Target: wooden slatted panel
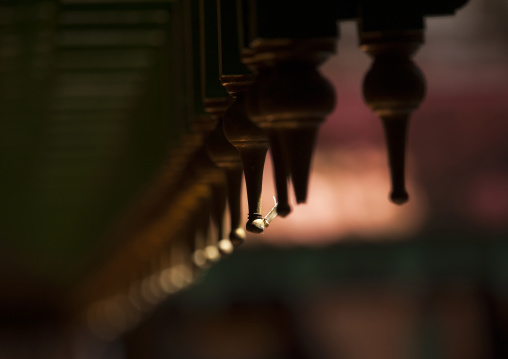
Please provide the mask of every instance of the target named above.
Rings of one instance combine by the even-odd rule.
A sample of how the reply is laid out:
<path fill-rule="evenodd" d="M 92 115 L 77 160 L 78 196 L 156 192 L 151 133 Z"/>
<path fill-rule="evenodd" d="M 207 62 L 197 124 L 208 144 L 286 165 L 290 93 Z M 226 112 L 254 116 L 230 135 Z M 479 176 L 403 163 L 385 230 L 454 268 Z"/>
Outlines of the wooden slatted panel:
<path fill-rule="evenodd" d="M 178 77 L 172 63 L 174 57 L 182 56 L 183 50 L 174 45 L 176 27 L 172 23 L 171 1 L 68 1 L 64 2 L 46 1 L 42 2 L 0 2 L 0 165 L 3 175 L 0 195 L 3 199 L 0 223 L 3 246 L 19 257 L 17 270 L 22 270 L 61 284 L 71 283 L 94 262 L 93 256 L 111 225 L 142 191 L 165 159 L 167 152 L 187 126 L 185 120 L 185 97 L 172 101 L 174 92 L 184 92 L 184 78 Z"/>

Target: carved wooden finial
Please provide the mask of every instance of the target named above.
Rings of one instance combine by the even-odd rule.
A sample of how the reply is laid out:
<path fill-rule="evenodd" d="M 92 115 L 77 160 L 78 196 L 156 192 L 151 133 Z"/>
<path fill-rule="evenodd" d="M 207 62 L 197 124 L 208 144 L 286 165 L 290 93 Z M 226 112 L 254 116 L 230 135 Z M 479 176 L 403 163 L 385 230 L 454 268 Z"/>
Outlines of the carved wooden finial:
<path fill-rule="evenodd" d="M 250 121 L 246 113 L 245 106 L 245 93 L 247 89 L 252 83 L 254 78 L 250 75 L 237 75 L 235 76 L 223 76 L 221 79 L 223 84 L 229 92 L 235 99 L 233 103 L 225 112 L 223 126 L 226 137 L 233 144 L 240 154 L 242 161 L 246 184 L 249 210 L 248 219 L 246 226 L 247 230 L 254 233 L 262 233 L 266 227 L 261 213 L 262 207 L 262 184 L 264 167 L 266 155 L 269 147 L 269 140 L 266 132 Z"/>
<path fill-rule="evenodd" d="M 209 212 L 210 214 L 209 202 L 211 194 L 209 187 L 203 184 L 196 184 L 193 190 L 198 205 L 195 216 L 196 225 L 196 229 L 194 241 L 193 262 L 199 268 L 206 268 L 209 264 L 204 250 L 208 244 L 209 231 L 210 227 L 210 221 Z"/>
<path fill-rule="evenodd" d="M 213 242 L 222 257 L 227 256 L 233 252 L 234 246 L 229 237 L 224 237 L 224 217 L 226 208 L 227 194 L 227 178 L 224 170 L 219 170 L 211 179 L 212 195 L 212 208 L 210 215 L 212 222 L 216 229 L 216 240 Z"/>
<path fill-rule="evenodd" d="M 321 123 L 333 109 L 335 102 L 334 90 L 327 80 L 322 77 L 317 68 L 335 49 L 335 38 L 313 39 L 258 39 L 251 43 L 256 55 L 251 58 L 247 58 L 245 62 L 258 73 L 258 80 L 248 102 L 249 115 L 256 124 L 269 132 L 273 148 L 274 170 L 279 199 L 280 214 L 287 214 L 290 210 L 287 200 L 287 176 L 291 176 L 297 203 L 306 202 L 311 159 L 318 128 Z"/>
<path fill-rule="evenodd" d="M 221 120 L 215 130 L 211 132 L 207 140 L 207 152 L 214 163 L 219 167 L 223 169 L 226 175 L 227 183 L 227 196 L 230 215 L 231 230 L 229 236 L 229 241 L 236 247 L 242 244 L 245 240 L 245 233 L 241 224 L 241 194 L 242 168 L 241 160 L 237 150 L 231 144 L 224 135 L 222 120 Z M 230 251 L 229 246 L 226 242 L 219 241 L 219 249 L 226 254 Z"/>
<path fill-rule="evenodd" d="M 425 96 L 425 81 L 422 73 L 411 58 L 422 42 L 422 32 L 418 30 L 399 30 L 397 31 L 384 31 L 361 34 L 361 46 L 363 50 L 373 57 L 374 61 L 364 80 L 363 89 L 365 100 L 374 112 L 382 119 L 386 138 L 391 176 L 392 188 L 390 196 L 393 203 L 400 204 L 407 202 L 409 197 L 405 187 L 404 173 L 405 169 L 405 152 L 408 122 L 411 114 L 419 105 Z"/>
<path fill-rule="evenodd" d="M 194 174 L 194 179 L 192 195 L 194 195 L 198 204 L 195 217 L 197 229 L 196 236 L 196 250 L 194 253 L 195 264 L 201 268 L 206 268 L 212 263 L 216 262 L 220 257 L 217 247 L 218 239 L 213 236 L 211 230 L 211 214 L 214 210 L 213 205 L 214 189 L 224 178 L 220 176 L 220 169 L 214 166 L 212 162 L 209 158 L 204 148 L 201 148 L 196 154 L 194 160 L 191 165 L 191 170 Z"/>

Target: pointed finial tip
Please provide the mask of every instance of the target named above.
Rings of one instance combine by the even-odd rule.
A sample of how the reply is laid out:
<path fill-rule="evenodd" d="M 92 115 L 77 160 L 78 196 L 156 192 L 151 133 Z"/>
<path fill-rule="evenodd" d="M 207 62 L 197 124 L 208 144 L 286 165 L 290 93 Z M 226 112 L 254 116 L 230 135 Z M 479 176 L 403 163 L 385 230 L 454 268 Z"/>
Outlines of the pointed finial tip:
<path fill-rule="evenodd" d="M 234 246 L 231 240 L 229 239 L 223 239 L 219 241 L 217 247 L 218 245 L 219 252 L 220 252 L 222 256 L 226 256 L 232 253 L 234 249 Z"/>
<path fill-rule="evenodd" d="M 277 214 L 281 217 L 285 217 L 291 213 L 291 206 L 290 208 L 289 204 L 283 204 L 279 203 L 276 210 L 277 210 Z"/>
<path fill-rule="evenodd" d="M 306 181 L 302 187 L 302 184 L 295 184 L 293 181 L 293 185 L 295 196 L 296 202 L 297 204 L 301 204 L 306 203 L 307 199 L 307 194 L 308 190 L 307 186 L 307 182 Z"/>
<path fill-rule="evenodd" d="M 409 201 L 409 196 L 407 192 L 405 190 L 403 191 L 392 192 L 390 196 L 390 200 L 395 204 L 400 205 L 404 204 Z"/>
<path fill-rule="evenodd" d="M 265 226 L 265 222 L 263 218 L 259 219 L 249 220 L 246 225 L 247 232 L 248 231 L 252 233 L 256 233 L 258 234 L 264 232 Z"/>
<path fill-rule="evenodd" d="M 301 204 L 306 203 L 306 197 L 303 197 L 295 196 L 296 198 L 296 202 L 297 204 Z"/>
<path fill-rule="evenodd" d="M 235 230 L 231 232 L 229 238 L 234 247 L 237 247 L 244 243 L 246 236 L 245 231 L 242 229 L 244 228 L 236 228 Z"/>

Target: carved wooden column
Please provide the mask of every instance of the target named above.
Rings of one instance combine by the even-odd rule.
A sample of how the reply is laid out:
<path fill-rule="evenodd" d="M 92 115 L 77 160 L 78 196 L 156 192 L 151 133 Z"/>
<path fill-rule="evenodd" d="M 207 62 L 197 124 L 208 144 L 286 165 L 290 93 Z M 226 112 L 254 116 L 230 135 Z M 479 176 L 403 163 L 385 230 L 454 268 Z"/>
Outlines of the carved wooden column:
<path fill-rule="evenodd" d="M 189 30 L 192 46 L 188 48 L 192 62 L 190 74 L 192 78 L 192 90 L 189 97 L 192 98 L 192 105 L 193 128 L 201 133 L 205 139 L 205 144 L 208 154 L 215 164 L 221 168 L 227 180 L 227 196 L 231 221 L 231 230 L 227 239 L 223 235 L 223 223 L 226 196 L 221 196 L 222 189 L 216 186 L 210 215 L 218 230 L 218 237 L 217 246 L 222 255 L 230 254 L 234 246 L 239 246 L 245 239 L 245 234 L 240 225 L 240 197 L 242 173 L 241 163 L 237 152 L 227 141 L 222 133 L 222 128 L 218 129 L 219 123 L 221 127 L 224 113 L 232 102 L 219 80 L 219 61 L 217 51 L 218 46 L 217 25 L 217 11 L 215 2 L 210 0 L 190 0 L 188 4 L 189 22 L 193 24 Z"/>
<path fill-rule="evenodd" d="M 423 74 L 412 59 L 417 50 L 423 44 L 424 16 L 453 15 L 457 9 L 465 4 L 468 0 L 418 1 L 411 2 L 400 1 L 360 0 L 358 5 L 358 19 L 361 48 L 374 59 L 373 63 L 365 78 L 363 88 L 365 100 L 369 106 L 382 120 L 387 144 L 392 187 L 390 195 L 390 199 L 397 204 L 402 204 L 408 201 L 409 197 L 405 187 L 405 152 L 408 123 L 411 115 L 419 106 L 425 96 L 425 82 Z"/>
<path fill-rule="evenodd" d="M 297 203 L 304 203 L 306 200 L 311 159 L 319 126 L 333 109 L 335 102 L 335 93 L 328 81 L 322 77 L 317 68 L 330 55 L 335 51 L 335 38 L 312 39 L 257 39 L 251 43 L 255 54 L 252 58 L 244 60 L 257 72 L 257 83 L 249 95 L 248 110 L 251 119 L 260 127 L 269 132 L 273 149 L 274 168 L 277 186 L 283 196 L 288 174 L 291 178 Z M 290 213 L 289 204 L 280 202 L 281 208 L 280 213 Z"/>
<path fill-rule="evenodd" d="M 237 76 L 222 76 L 222 81 L 227 90 L 235 99 L 233 103 L 224 114 L 224 132 L 228 140 L 238 151 L 241 157 L 244 171 L 247 191 L 249 210 L 248 221 L 246 225 L 247 230 L 254 233 L 260 233 L 264 231 L 265 227 L 264 219 L 261 213 L 262 199 L 261 200 L 263 173 L 266 155 L 269 147 L 269 142 L 268 137 L 264 131 L 251 122 L 246 113 L 245 108 L 245 92 L 252 83 L 253 77 L 248 75 L 243 76 L 239 75 Z"/>
<path fill-rule="evenodd" d="M 284 159 L 280 142 L 274 131 L 264 129 L 268 136 L 270 144 L 270 152 L 272 160 L 272 166 L 274 174 L 274 179 L 277 195 L 277 204 L 276 213 L 282 217 L 286 216 L 292 211 L 289 203 L 288 188 L 288 183 L 290 174 L 289 169 Z M 256 93 L 258 93 L 263 86 L 262 77 L 258 78 L 252 89 L 251 93 L 246 98 L 247 102 L 246 103 L 250 116 L 254 118 L 259 115 Z M 250 49 L 243 49 L 242 60 L 254 71 L 258 70 L 253 59 L 254 52 Z"/>
<path fill-rule="evenodd" d="M 212 0 L 216 2 L 219 19 L 217 30 L 219 41 L 219 61 L 220 81 L 228 93 L 234 100 L 224 115 L 223 127 L 226 137 L 238 151 L 241 157 L 245 178 L 249 211 L 246 229 L 254 233 L 262 233 L 268 224 L 262 216 L 262 184 L 265 160 L 269 145 L 268 135 L 249 120 L 245 108 L 245 96 L 254 82 L 255 78 L 251 72 L 242 63 L 240 58 L 241 52 L 245 45 L 244 34 L 245 24 L 242 20 L 243 9 L 241 1 L 230 1 Z"/>
<path fill-rule="evenodd" d="M 236 247 L 245 242 L 245 233 L 241 225 L 241 207 L 240 209 L 241 199 L 242 165 L 240 157 L 237 151 L 226 138 L 223 131 L 222 121 L 220 121 L 218 126 L 210 135 L 207 140 L 207 151 L 213 162 L 218 166 L 224 170 L 227 178 L 227 196 L 230 215 L 231 229 L 229 235 L 230 242 Z M 227 243 L 219 241 L 219 249 L 223 252 L 227 252 Z"/>
<path fill-rule="evenodd" d="M 205 267 L 212 263 L 217 262 L 220 258 L 220 252 L 218 247 L 218 243 L 222 238 L 214 237 L 210 229 L 211 212 L 215 210 L 213 206 L 214 188 L 223 184 L 225 179 L 219 168 L 215 167 L 204 150 L 202 150 L 197 155 L 193 163 L 193 170 L 195 173 L 194 195 L 198 198 L 198 205 L 195 225 L 197 226 L 196 241 L 196 249 L 194 253 L 194 259 L 196 264 L 200 267 Z M 223 211 L 222 214 L 217 214 L 223 216 Z"/>
<path fill-rule="evenodd" d="M 409 197 L 405 187 L 404 173 L 405 169 L 405 152 L 408 122 L 412 113 L 419 105 L 423 99 L 425 92 L 425 84 L 423 75 L 411 58 L 422 42 L 422 31 L 402 31 L 393 33 L 361 34 L 362 49 L 375 59 L 364 81 L 364 94 L 365 100 L 370 107 L 382 119 L 386 138 L 391 176 L 392 189 L 390 196 L 391 201 L 397 204 L 406 203 Z"/>
<path fill-rule="evenodd" d="M 374 61 L 364 80 L 363 91 L 365 100 L 369 106 L 381 119 L 383 123 L 387 145 L 392 187 L 390 197 L 391 201 L 397 204 L 406 203 L 409 197 L 405 187 L 405 159 L 407 128 L 410 116 L 423 100 L 425 92 L 425 81 L 422 73 L 413 61 L 412 57 L 423 42 L 423 18 L 424 14 L 420 4 L 395 3 L 391 6 L 384 2 L 366 0 L 361 2 L 359 25 L 359 30 L 361 49 L 371 56 Z"/>
<path fill-rule="evenodd" d="M 311 160 L 319 125 L 334 108 L 335 94 L 331 85 L 319 74 L 318 67 L 332 54 L 336 52 L 338 7 L 335 2 L 319 1 L 313 5 L 313 12 L 304 6 L 296 6 L 288 1 L 277 1 L 260 0 L 248 3 L 248 21 L 247 42 L 250 46 L 244 53 L 243 61 L 256 75 L 256 82 L 247 96 L 247 112 L 252 121 L 269 133 L 278 202 L 277 212 L 282 216 L 287 215 L 291 211 L 287 193 L 288 179 L 291 179 L 297 203 L 306 202 Z"/>

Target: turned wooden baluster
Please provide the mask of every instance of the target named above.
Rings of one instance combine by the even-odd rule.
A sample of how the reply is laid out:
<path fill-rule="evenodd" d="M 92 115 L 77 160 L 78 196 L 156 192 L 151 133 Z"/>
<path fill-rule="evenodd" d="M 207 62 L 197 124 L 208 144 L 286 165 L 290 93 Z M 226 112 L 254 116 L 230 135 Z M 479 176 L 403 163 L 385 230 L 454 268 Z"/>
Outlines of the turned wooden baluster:
<path fill-rule="evenodd" d="M 242 62 L 256 74 L 256 83 L 247 96 L 247 112 L 252 121 L 269 133 L 277 192 L 279 203 L 277 211 L 282 217 L 291 211 L 287 198 L 288 176 L 291 180 L 297 203 L 306 202 L 311 159 L 318 128 L 327 115 L 333 110 L 335 102 L 335 93 L 330 83 L 320 75 L 317 69 L 327 58 L 335 52 L 338 34 L 336 25 L 339 7 L 335 1 L 318 2 L 310 12 L 307 6 L 295 6 L 283 1 L 258 0 L 254 1 L 241 1 L 244 14 L 242 18 L 244 43 L 249 45 L 242 51 Z"/>
<path fill-rule="evenodd" d="M 192 253 L 194 264 L 199 268 L 204 268 L 208 265 L 204 250 L 207 244 L 207 240 L 209 227 L 209 212 L 206 207 L 208 207 L 208 200 L 210 195 L 210 190 L 204 185 L 201 184 L 194 186 L 193 191 L 196 202 L 196 209 L 194 213 L 196 231 L 194 241 L 193 255 Z"/>
<path fill-rule="evenodd" d="M 291 212 L 291 208 L 289 204 L 288 189 L 288 183 L 290 174 L 288 165 L 285 160 L 279 139 L 274 130 L 264 128 L 269 137 L 270 147 L 270 152 L 272 160 L 272 166 L 274 175 L 274 179 L 277 195 L 277 206 L 276 211 L 281 217 L 285 217 Z M 263 92 L 263 87 L 268 84 L 262 81 L 270 77 L 269 76 L 259 76 L 256 82 L 250 87 L 250 91 L 246 94 L 245 105 L 248 113 L 251 118 L 259 118 L 260 114 L 258 106 L 258 100 L 257 95 Z M 242 55 L 242 59 L 247 66 L 254 71 L 259 70 L 259 72 L 269 72 L 270 68 L 264 67 L 258 68 L 253 64 L 257 64 L 254 59 L 252 50 L 248 49 L 244 49 Z"/>
<path fill-rule="evenodd" d="M 232 251 L 231 244 L 236 247 L 242 244 L 245 240 L 245 233 L 241 225 L 241 184 L 243 171 L 240 157 L 237 151 L 225 137 L 222 126 L 222 120 L 217 127 L 209 136 L 207 140 L 207 151 L 213 162 L 225 172 L 227 181 L 227 197 L 230 215 L 231 230 L 229 236 L 229 240 L 220 236 L 219 249 L 223 254 L 228 254 Z"/>
<path fill-rule="evenodd" d="M 207 181 L 211 189 L 210 208 L 209 216 L 217 231 L 216 233 L 209 232 L 208 235 L 207 246 L 205 250 L 208 259 L 213 262 L 218 260 L 219 256 L 224 256 L 232 252 L 233 246 L 229 239 L 223 237 L 223 226 L 226 202 L 226 179 L 224 173 L 219 168 L 214 166 L 216 168 L 208 170 Z"/>
<path fill-rule="evenodd" d="M 260 233 L 264 231 L 266 224 L 261 212 L 262 208 L 262 183 L 265 159 L 269 146 L 269 140 L 265 131 L 261 129 L 251 122 L 246 113 L 245 108 L 245 92 L 252 83 L 254 78 L 250 75 L 238 75 L 236 76 L 222 76 L 221 80 L 229 94 L 235 99 L 233 103 L 224 113 L 223 128 L 227 139 L 238 151 L 240 155 L 244 172 L 247 191 L 249 212 L 246 227 L 247 230 L 254 233 Z"/>
<path fill-rule="evenodd" d="M 216 235 L 217 239 L 216 241 L 218 249 L 223 257 L 232 253 L 234 247 L 230 239 L 224 236 L 224 218 L 226 209 L 227 195 L 228 190 L 227 187 L 227 179 L 224 171 L 222 171 L 216 175 L 220 175 L 220 180 L 216 181 L 212 184 L 212 210 L 210 215 L 213 223 L 217 229 Z"/>
<path fill-rule="evenodd" d="M 195 228 L 194 237 L 192 240 L 192 256 L 194 264 L 198 268 L 206 268 L 209 262 L 206 256 L 205 248 L 208 244 L 210 225 L 211 202 L 212 192 L 209 180 L 206 178 L 208 173 L 203 163 L 203 156 L 206 160 L 206 154 L 202 148 L 195 153 L 188 166 L 186 176 L 187 182 L 186 184 L 187 190 L 184 190 L 182 195 L 181 206 L 187 209 L 191 214 L 193 219 L 191 225 Z"/>
<path fill-rule="evenodd" d="M 215 166 L 212 162 L 204 149 L 196 155 L 195 168 L 197 180 L 197 186 L 203 186 L 199 190 L 204 192 L 206 188 L 206 194 L 199 196 L 202 203 L 199 208 L 200 212 L 199 217 L 202 217 L 203 229 L 200 234 L 204 241 L 203 254 L 209 264 L 220 260 L 219 242 L 223 240 L 222 235 L 219 237 L 214 236 L 210 230 L 210 218 L 215 223 L 220 232 L 222 232 L 222 226 L 224 211 L 222 204 L 222 199 L 217 197 L 221 195 L 225 198 L 225 191 L 219 190 L 224 187 L 226 179 L 221 169 Z M 216 208 L 217 204 L 223 208 Z"/>
<path fill-rule="evenodd" d="M 210 144 L 210 134 L 205 144 L 208 155 L 206 158 L 202 158 L 199 164 L 202 175 L 202 182 L 210 186 L 211 191 L 210 206 L 210 217 L 217 230 L 216 237 L 211 239 L 211 233 L 208 233 L 208 244 L 205 251 L 211 261 L 215 261 L 217 251 L 223 256 L 231 254 L 233 250 L 233 244 L 229 238 L 224 238 L 224 217 L 226 205 L 227 193 L 227 178 L 223 170 L 213 164 L 209 157 L 210 153 L 209 149 L 214 146 Z"/>
<path fill-rule="evenodd" d="M 317 68 L 335 49 L 335 38 L 323 39 L 257 39 L 252 44 L 256 55 L 249 61 L 249 66 L 257 70 L 259 85 L 253 89 L 248 109 L 250 117 L 257 125 L 271 133 L 271 138 L 276 154 L 280 158 L 273 158 L 280 163 L 274 164 L 278 182 L 283 183 L 288 173 L 291 178 L 297 203 L 306 202 L 311 159 L 319 125 L 333 109 L 335 102 L 335 95 L 332 86 L 318 73 Z M 281 153 L 277 153 L 279 148 Z"/>
<path fill-rule="evenodd" d="M 237 149 L 241 157 L 244 171 L 247 190 L 249 212 L 248 221 L 246 227 L 249 232 L 260 233 L 269 225 L 269 221 L 276 217 L 271 211 L 272 216 L 265 218 L 261 216 L 262 204 L 261 200 L 263 172 L 266 155 L 269 145 L 269 140 L 267 134 L 250 121 L 245 112 L 245 96 L 255 79 L 254 75 L 248 70 L 242 62 L 240 56 L 246 45 L 244 34 L 246 26 L 242 1 L 226 1 L 216 0 L 218 18 L 217 29 L 218 39 L 219 67 L 220 81 L 230 96 L 235 100 L 225 114 L 223 125 L 225 134 L 228 139 Z"/>
<path fill-rule="evenodd" d="M 405 187 L 405 151 L 408 121 L 412 112 L 419 106 L 425 95 L 425 81 L 422 73 L 411 58 L 423 41 L 422 30 L 398 30 L 394 31 L 366 32 L 361 34 L 361 49 L 374 58 L 372 66 L 366 75 L 364 82 L 363 89 L 365 100 L 370 107 L 381 119 L 383 123 L 387 145 L 392 186 L 390 200 L 396 204 L 402 204 L 408 201 L 409 197 Z"/>

